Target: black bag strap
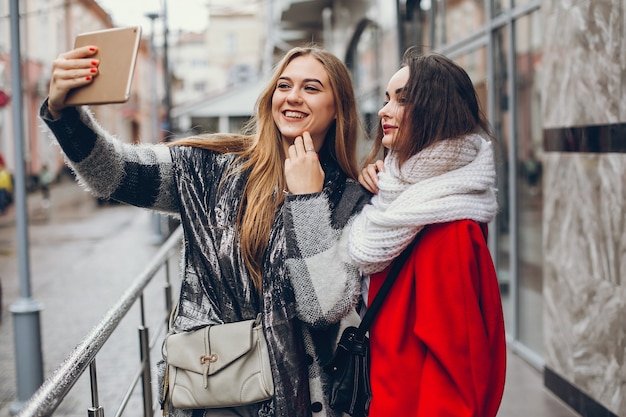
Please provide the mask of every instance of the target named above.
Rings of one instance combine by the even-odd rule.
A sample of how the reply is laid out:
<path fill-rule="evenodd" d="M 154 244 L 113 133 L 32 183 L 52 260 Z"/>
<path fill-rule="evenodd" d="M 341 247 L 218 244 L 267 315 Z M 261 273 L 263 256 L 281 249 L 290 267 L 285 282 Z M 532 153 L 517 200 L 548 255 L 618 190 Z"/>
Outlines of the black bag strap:
<path fill-rule="evenodd" d="M 359 332 L 363 335 L 367 332 L 373 321 L 377 312 L 380 308 L 397 277 L 400 271 L 404 265 L 417 241 L 417 238 L 406 247 L 400 255 L 394 259 L 392 266 L 382 285 L 371 304 L 367 309 L 365 314 L 358 328 Z"/>

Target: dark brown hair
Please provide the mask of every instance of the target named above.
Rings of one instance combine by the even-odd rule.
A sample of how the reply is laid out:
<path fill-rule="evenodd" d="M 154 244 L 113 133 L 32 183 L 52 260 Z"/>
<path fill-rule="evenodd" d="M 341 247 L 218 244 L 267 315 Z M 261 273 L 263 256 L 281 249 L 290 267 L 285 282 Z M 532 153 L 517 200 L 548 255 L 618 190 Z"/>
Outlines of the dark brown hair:
<path fill-rule="evenodd" d="M 480 107 L 476 91 L 470 78 L 464 69 L 450 59 L 438 53 L 421 54 L 413 47 L 404 52 L 402 63 L 409 68 L 409 78 L 403 92 L 404 104 L 404 117 L 397 132 L 393 150 L 398 153 L 398 161 L 400 165 L 414 155 L 438 141 L 458 138 L 471 133 L 481 133 L 492 139 L 490 125 Z M 383 132 L 379 122 L 374 148 L 368 158 L 368 163 L 376 159 L 382 145 Z"/>

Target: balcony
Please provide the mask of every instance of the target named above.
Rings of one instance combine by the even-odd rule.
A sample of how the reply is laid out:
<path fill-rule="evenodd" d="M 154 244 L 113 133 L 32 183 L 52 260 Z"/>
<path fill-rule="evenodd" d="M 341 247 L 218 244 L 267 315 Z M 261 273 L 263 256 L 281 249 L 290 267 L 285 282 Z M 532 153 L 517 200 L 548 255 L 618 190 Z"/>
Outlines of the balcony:
<path fill-rule="evenodd" d="M 280 26 L 280 33 L 279 38 L 288 43 L 294 45 L 312 41 L 318 43 L 323 44 L 323 34 L 324 25 L 323 20 L 323 12 L 324 8 L 333 8 L 333 0 L 283 0 L 279 16 Z"/>

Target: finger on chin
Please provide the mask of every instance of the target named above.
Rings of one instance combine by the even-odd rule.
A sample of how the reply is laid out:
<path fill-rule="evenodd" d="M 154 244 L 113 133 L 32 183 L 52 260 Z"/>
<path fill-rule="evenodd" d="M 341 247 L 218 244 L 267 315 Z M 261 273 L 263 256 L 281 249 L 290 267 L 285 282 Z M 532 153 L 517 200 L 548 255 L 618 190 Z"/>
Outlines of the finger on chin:
<path fill-rule="evenodd" d="M 303 143 L 305 148 L 307 149 L 314 148 L 313 143 L 312 137 L 308 131 L 304 131 L 302 136 L 303 138 Z"/>

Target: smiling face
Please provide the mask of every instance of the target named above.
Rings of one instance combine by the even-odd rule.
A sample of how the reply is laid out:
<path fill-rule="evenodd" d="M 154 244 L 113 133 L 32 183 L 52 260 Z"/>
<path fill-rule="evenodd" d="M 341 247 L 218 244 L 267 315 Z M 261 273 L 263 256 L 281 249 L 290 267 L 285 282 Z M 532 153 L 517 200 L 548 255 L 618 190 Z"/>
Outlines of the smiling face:
<path fill-rule="evenodd" d="M 391 149 L 396 137 L 397 132 L 401 124 L 404 115 L 405 95 L 405 87 L 409 79 L 409 67 L 403 67 L 392 76 L 390 80 L 385 94 L 386 98 L 384 106 L 379 110 L 378 114 L 382 126 L 383 134 L 382 143 L 385 148 Z"/>
<path fill-rule="evenodd" d="M 310 133 L 316 149 L 320 149 L 331 123 L 336 117 L 335 103 L 327 72 L 321 62 L 309 55 L 294 58 L 285 68 L 278 80 L 272 98 L 272 115 L 278 129 L 281 133 L 285 149 L 292 144 L 294 139 L 305 131 Z"/>

